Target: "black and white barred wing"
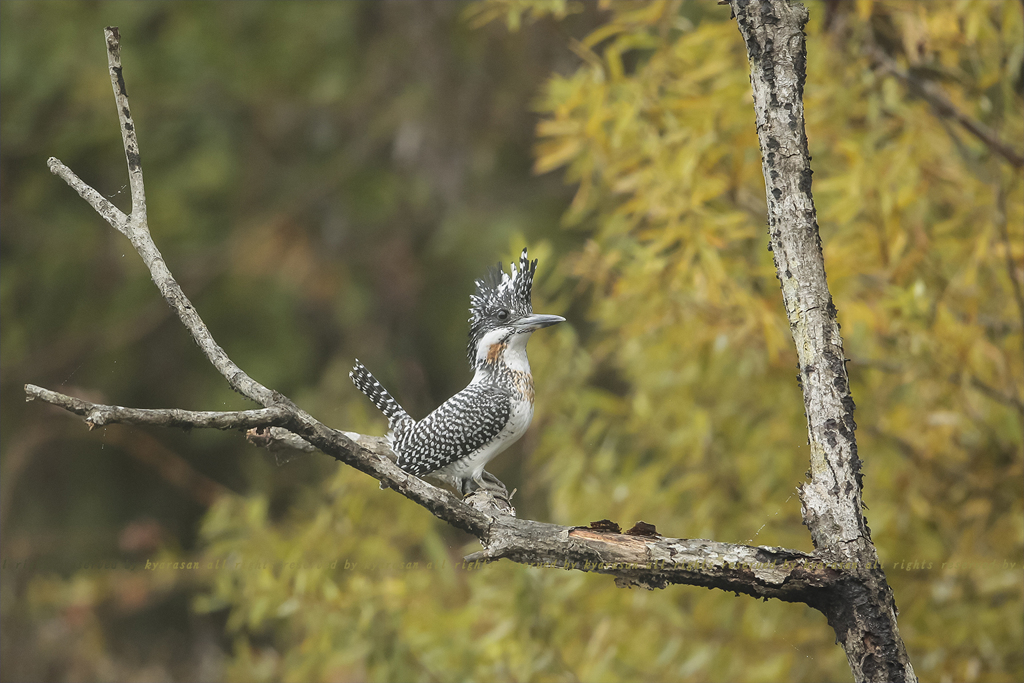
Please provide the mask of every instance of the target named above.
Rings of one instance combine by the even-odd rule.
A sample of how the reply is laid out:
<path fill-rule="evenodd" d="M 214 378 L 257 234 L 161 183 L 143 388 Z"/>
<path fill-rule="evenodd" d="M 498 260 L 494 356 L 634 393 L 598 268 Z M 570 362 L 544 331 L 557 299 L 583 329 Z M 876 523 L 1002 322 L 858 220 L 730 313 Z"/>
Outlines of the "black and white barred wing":
<path fill-rule="evenodd" d="M 426 417 L 407 428 L 399 428 L 394 435 L 394 447 L 398 455 L 398 465 L 404 470 L 418 476 L 430 473 L 470 455 L 494 440 L 509 422 L 511 411 L 511 398 L 508 392 L 494 385 L 472 384 L 447 401 Z"/>

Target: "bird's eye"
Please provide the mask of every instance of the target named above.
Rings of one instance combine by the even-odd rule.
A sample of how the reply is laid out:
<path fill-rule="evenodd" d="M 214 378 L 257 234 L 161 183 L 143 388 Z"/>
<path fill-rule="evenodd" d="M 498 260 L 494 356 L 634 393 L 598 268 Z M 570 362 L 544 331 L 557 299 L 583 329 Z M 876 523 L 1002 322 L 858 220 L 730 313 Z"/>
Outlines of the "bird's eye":
<path fill-rule="evenodd" d="M 509 317 L 509 311 L 506 309 L 500 309 L 496 314 L 496 318 L 500 321 L 506 321 Z"/>

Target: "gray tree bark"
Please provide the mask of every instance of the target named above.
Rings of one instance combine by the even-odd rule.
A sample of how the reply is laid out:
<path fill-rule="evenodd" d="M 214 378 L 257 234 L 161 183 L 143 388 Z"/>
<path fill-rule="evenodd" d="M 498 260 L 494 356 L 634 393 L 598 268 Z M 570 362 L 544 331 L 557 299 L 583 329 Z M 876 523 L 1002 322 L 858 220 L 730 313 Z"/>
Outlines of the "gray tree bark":
<path fill-rule="evenodd" d="M 862 508 L 862 476 L 855 435 L 854 408 L 836 310 L 829 291 L 812 193 L 810 163 L 802 102 L 807 54 L 803 28 L 808 18 L 807 8 L 782 0 L 731 0 L 731 7 L 747 49 L 768 207 L 769 240 L 798 357 L 810 446 L 810 480 L 801 487 L 802 514 L 818 556 L 847 568 L 843 578 L 813 605 L 826 615 L 846 653 L 856 681 L 910 681 L 917 680 L 899 633 L 895 601 L 878 558 Z"/>

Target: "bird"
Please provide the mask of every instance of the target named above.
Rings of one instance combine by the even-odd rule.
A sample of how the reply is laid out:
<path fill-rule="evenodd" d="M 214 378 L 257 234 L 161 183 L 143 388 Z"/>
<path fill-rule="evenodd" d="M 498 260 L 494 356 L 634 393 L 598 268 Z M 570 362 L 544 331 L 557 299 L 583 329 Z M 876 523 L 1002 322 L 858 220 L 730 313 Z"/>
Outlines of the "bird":
<path fill-rule="evenodd" d="M 470 298 L 469 336 L 467 355 L 474 374 L 469 384 L 422 419 L 413 419 L 357 358 L 349 375 L 355 385 L 389 420 L 388 444 L 397 456 L 397 464 L 403 470 L 416 476 L 441 475 L 452 478 L 463 496 L 484 487 L 483 476 L 485 465 L 524 435 L 532 420 L 534 409 L 534 382 L 526 352 L 527 343 L 533 332 L 566 321 L 562 316 L 532 313 L 532 287 L 538 261 L 530 261 L 524 247 L 517 267 L 514 261 L 507 272 L 498 264 L 489 268 L 485 277 L 475 281 L 476 291 Z"/>

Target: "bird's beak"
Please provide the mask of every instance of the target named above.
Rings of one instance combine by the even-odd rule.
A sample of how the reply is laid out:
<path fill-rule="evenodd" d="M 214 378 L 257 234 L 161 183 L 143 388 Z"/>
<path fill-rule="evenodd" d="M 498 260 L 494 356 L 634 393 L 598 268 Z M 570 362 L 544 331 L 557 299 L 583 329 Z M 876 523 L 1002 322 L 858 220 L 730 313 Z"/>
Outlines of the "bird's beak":
<path fill-rule="evenodd" d="M 517 329 L 523 331 L 533 331 L 565 321 L 565 318 L 556 315 L 534 314 L 530 314 L 519 319 L 512 325 Z"/>

